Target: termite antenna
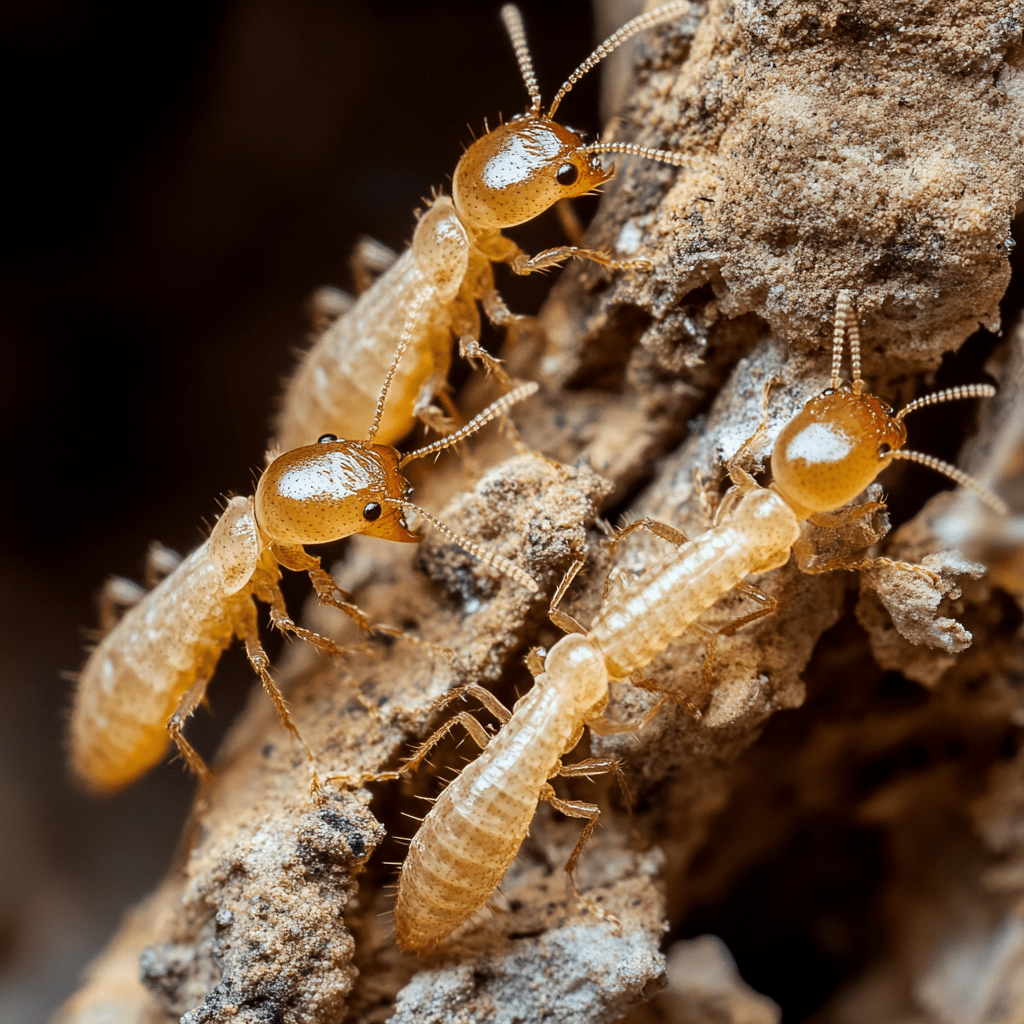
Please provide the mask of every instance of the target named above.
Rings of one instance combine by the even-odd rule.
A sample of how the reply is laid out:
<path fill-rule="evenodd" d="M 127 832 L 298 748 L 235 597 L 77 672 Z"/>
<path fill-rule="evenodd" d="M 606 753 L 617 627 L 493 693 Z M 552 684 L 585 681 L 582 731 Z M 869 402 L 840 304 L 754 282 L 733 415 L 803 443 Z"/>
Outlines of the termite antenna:
<path fill-rule="evenodd" d="M 553 117 L 563 98 L 584 75 L 602 60 L 630 38 L 640 32 L 688 12 L 691 8 L 690 0 L 675 0 L 638 16 L 628 22 L 597 47 L 593 52 L 569 77 L 557 93 L 546 115 L 549 119 Z M 536 107 L 539 111 L 539 97 Z"/>
<path fill-rule="evenodd" d="M 653 149 L 633 143 L 609 142 L 599 142 L 584 147 L 583 151 L 590 153 L 620 153 L 640 156 L 655 161 L 679 167 L 689 167 L 693 165 L 693 160 L 690 155 L 679 152 Z"/>
<path fill-rule="evenodd" d="M 534 71 L 525 33 L 521 12 L 515 4 L 505 4 L 501 10 L 501 15 L 509 35 L 522 76 L 531 100 L 530 114 L 535 116 L 539 114 L 541 105 L 541 95 Z"/>
<path fill-rule="evenodd" d="M 378 430 L 383 413 L 388 391 L 402 357 L 412 340 L 414 328 L 420 312 L 423 306 L 432 295 L 431 289 L 425 287 L 415 297 L 410 305 L 399 342 L 397 346 L 379 395 L 372 424 L 367 435 L 366 442 L 372 442 Z"/>
<path fill-rule="evenodd" d="M 859 325 L 855 305 L 855 293 L 849 289 L 843 289 L 838 292 L 836 304 L 833 339 L 833 353 L 831 383 L 831 389 L 835 391 L 839 390 L 844 338 L 849 338 L 851 366 L 852 386 L 854 394 L 861 394 L 865 386 L 861 373 L 861 343 Z"/>
<path fill-rule="evenodd" d="M 949 401 L 987 397 L 992 397 L 998 392 L 994 386 L 986 384 L 970 384 L 945 389 L 916 399 L 895 414 L 895 419 L 900 422 L 910 413 L 920 408 Z"/>
<path fill-rule="evenodd" d="M 471 541 L 459 535 L 420 507 L 408 501 L 393 501 L 406 510 L 414 512 L 429 522 L 450 540 L 488 565 L 517 582 L 531 593 L 537 593 L 540 587 L 531 576 L 507 559 L 495 553 L 488 551 Z"/>
<path fill-rule="evenodd" d="M 946 476 L 974 493 L 987 505 L 1000 515 L 1008 514 L 1008 507 L 1004 501 L 982 484 L 957 468 L 933 456 L 914 451 L 900 449 L 889 452 L 883 457 L 887 460 L 901 459 L 921 464 Z"/>
<path fill-rule="evenodd" d="M 447 449 L 481 429 L 484 425 L 508 410 L 511 406 L 537 392 L 539 384 L 535 382 L 528 382 L 514 389 L 494 402 L 463 427 L 433 443 L 403 456 L 399 462 L 399 468 L 416 459 Z"/>

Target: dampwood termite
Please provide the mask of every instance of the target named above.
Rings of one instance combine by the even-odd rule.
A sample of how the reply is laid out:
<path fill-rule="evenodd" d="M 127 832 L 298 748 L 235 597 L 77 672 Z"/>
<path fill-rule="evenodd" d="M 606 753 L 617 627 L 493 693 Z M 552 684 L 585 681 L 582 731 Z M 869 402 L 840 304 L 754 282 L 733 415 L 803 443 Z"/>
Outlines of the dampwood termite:
<path fill-rule="evenodd" d="M 546 800 L 565 814 L 587 820 L 566 867 L 571 874 L 600 814 L 595 804 L 558 799 L 548 779 L 602 772 L 616 767 L 609 758 L 593 758 L 565 766 L 561 760 L 578 742 L 586 725 L 598 733 L 622 730 L 604 717 L 610 683 L 628 680 L 652 690 L 655 686 L 638 675 L 705 611 L 735 588 L 760 601 L 760 609 L 730 623 L 711 637 L 728 634 L 775 609 L 777 600 L 742 582 L 748 576 L 785 565 L 805 519 L 833 527 L 859 517 L 878 503 L 847 507 L 895 458 L 921 462 L 971 488 L 998 511 L 1005 511 L 1002 501 L 958 470 L 927 455 L 900 449 L 906 439 L 904 416 L 923 405 L 994 394 L 989 385 L 956 387 L 918 399 L 895 414 L 879 399 L 865 392 L 860 375 L 859 332 L 849 291 L 838 295 L 831 388 L 809 401 L 780 433 L 772 453 L 773 483 L 762 488 L 733 458 L 728 467 L 733 483 L 708 531 L 692 540 L 670 525 L 645 518 L 617 533 L 613 546 L 634 529 L 645 528 L 676 546 L 674 551 L 612 597 L 607 592 L 588 630 L 557 606 L 582 561 L 573 564 L 551 602 L 551 620 L 570 633 L 551 648 L 532 688 L 509 713 L 490 693 L 473 683 L 445 695 L 442 705 L 461 695 L 475 695 L 504 725 L 493 738 L 470 714 L 463 712 L 432 735 L 393 778 L 418 766 L 437 741 L 459 721 L 483 751 L 439 796 L 413 839 L 401 871 L 394 915 L 397 942 L 405 951 L 429 950 L 484 904 L 500 882 L 525 837 L 539 800 Z M 839 382 L 844 337 L 849 334 L 853 383 Z M 871 563 L 836 560 L 814 569 L 863 567 Z M 767 418 L 743 447 L 749 451 L 766 429 Z M 638 729 L 658 710 L 660 702 L 644 720 L 625 728 Z"/>
<path fill-rule="evenodd" d="M 109 628 L 91 654 L 78 680 L 70 723 L 71 764 L 76 775 L 93 791 L 114 792 L 136 779 L 162 758 L 171 739 L 188 765 L 202 779 L 209 777 L 207 767 L 181 733 L 186 720 L 202 700 L 221 653 L 238 635 L 283 724 L 303 747 L 312 767 L 314 794 L 320 790 L 312 752 L 298 731 L 269 672 L 269 662 L 259 640 L 255 599 L 268 603 L 272 624 L 331 654 L 344 653 L 333 641 L 297 626 L 288 615 L 280 588 L 281 567 L 307 572 L 320 601 L 342 609 L 367 631 L 406 635 L 394 627 L 371 623 L 302 545 L 331 542 L 357 533 L 394 541 L 417 542 L 422 538 L 408 529 L 404 514 L 411 510 L 426 519 L 455 543 L 532 591 L 538 590 L 533 578 L 507 560 L 459 536 L 407 499 L 411 488 L 400 471 L 407 463 L 456 444 L 538 388 L 526 383 L 500 398 L 459 431 L 404 456 L 389 446 L 322 435 L 317 443 L 288 451 L 272 461 L 261 476 L 254 497 L 232 497 L 207 540 L 175 567 L 160 547 L 151 552 L 150 567 L 171 571 L 147 594 L 123 580 L 113 580 L 101 596 L 101 622 Z M 132 605 L 114 625 L 116 605 Z M 378 410 L 384 406 L 387 380 L 378 400 Z"/>
<path fill-rule="evenodd" d="M 645 260 L 617 261 L 609 252 L 570 245 L 547 249 L 531 257 L 500 232 L 533 219 L 556 203 L 589 193 L 613 177 L 615 168 L 604 169 L 599 154 L 617 152 L 686 167 L 687 156 L 614 141 L 585 144 L 581 136 L 552 120 L 561 101 L 583 75 L 633 35 L 689 12 L 690 0 L 677 0 L 634 18 L 601 44 L 568 78 L 544 113 L 519 10 L 511 4 L 501 9 L 532 104 L 527 112 L 486 132 L 467 149 L 455 168 L 451 197 L 439 195 L 420 218 L 410 246 L 349 308 L 325 328 L 303 359 L 287 387 L 278 424 L 278 444 L 282 451 L 309 443 L 326 429 L 344 437 L 362 437 L 373 416 L 377 387 L 405 324 L 413 322 L 412 341 L 379 424 L 378 441 L 394 445 L 412 429 L 417 417 L 440 428 L 442 418 L 431 400 L 443 392 L 450 364 L 452 337 L 458 338 L 463 356 L 482 359 L 492 370 L 499 367 L 479 346 L 481 324 L 477 301 L 494 326 L 510 326 L 515 320 L 495 287 L 491 263 L 504 261 L 519 275 L 548 269 L 572 257 L 589 259 L 612 269 L 651 266 Z"/>

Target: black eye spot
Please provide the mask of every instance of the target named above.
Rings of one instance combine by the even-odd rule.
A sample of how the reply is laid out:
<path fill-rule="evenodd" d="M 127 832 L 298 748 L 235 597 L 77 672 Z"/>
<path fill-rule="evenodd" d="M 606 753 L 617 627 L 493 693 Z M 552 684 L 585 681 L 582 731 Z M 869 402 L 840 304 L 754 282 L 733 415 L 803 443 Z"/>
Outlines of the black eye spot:
<path fill-rule="evenodd" d="M 338 440 L 337 436 L 329 433 L 319 436 L 317 443 L 319 444 L 323 444 L 336 442 Z"/>
<path fill-rule="evenodd" d="M 380 518 L 382 512 L 382 508 L 380 504 L 373 502 L 366 505 L 363 511 L 364 519 L 371 522 L 375 521 Z"/>
<path fill-rule="evenodd" d="M 578 168 L 574 164 L 566 163 L 561 166 L 556 175 L 556 181 L 563 186 L 571 186 L 577 181 L 579 174 Z"/>
<path fill-rule="evenodd" d="M 883 458 L 891 452 L 891 445 L 884 443 L 879 446 L 879 457 Z"/>

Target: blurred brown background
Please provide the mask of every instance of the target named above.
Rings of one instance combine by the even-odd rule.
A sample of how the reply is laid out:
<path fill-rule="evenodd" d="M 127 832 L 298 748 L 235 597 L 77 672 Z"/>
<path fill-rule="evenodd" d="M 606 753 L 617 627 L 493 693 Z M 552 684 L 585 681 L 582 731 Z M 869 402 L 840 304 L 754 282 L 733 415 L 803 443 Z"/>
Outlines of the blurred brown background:
<path fill-rule="evenodd" d="M 73 989 L 81 970 L 108 937 L 124 909 L 148 891 L 168 865 L 194 787 L 179 763 L 166 764 L 116 799 L 94 800 L 75 790 L 65 766 L 61 735 L 71 687 L 59 674 L 82 665 L 82 630 L 96 623 L 93 595 L 108 573 L 140 578 L 146 547 L 154 537 L 182 552 L 196 545 L 223 492 L 247 492 L 262 455 L 279 386 L 305 336 L 304 300 L 322 282 L 350 286 L 347 255 L 364 232 L 400 249 L 410 236 L 421 197 L 445 186 L 472 128 L 525 109 L 526 97 L 494 3 L 262 0 L 193 4 L 13 0 L 0 12 L 7 185 L 0 284 L 0 414 L 6 447 L 0 585 L 0 1021 L 41 1023 Z M 588 52 L 594 33 L 586 0 L 556 4 L 521 2 L 546 97 Z M 213 716 L 201 711 L 190 732 L 209 755 L 253 681 L 240 653 L 227 654 L 211 690 Z M 575 91 L 563 110 L 572 125 L 597 130 L 597 79 Z M 535 310 L 550 281 L 502 282 L 503 291 L 516 310 Z M 528 246 L 558 231 L 550 221 L 518 236 Z M 294 608 L 306 597 L 301 584 L 288 593 Z"/>

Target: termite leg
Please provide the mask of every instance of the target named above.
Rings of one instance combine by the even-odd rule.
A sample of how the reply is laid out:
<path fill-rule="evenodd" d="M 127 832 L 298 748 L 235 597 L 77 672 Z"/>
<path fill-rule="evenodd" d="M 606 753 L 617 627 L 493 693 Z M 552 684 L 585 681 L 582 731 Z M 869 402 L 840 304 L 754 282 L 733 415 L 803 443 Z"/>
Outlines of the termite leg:
<path fill-rule="evenodd" d="M 208 682 L 207 678 L 194 683 L 181 698 L 175 711 L 166 724 L 167 729 L 180 754 L 194 774 L 204 783 L 211 779 L 211 773 L 200 756 L 184 737 L 182 731 L 186 722 L 203 700 Z"/>
<path fill-rule="evenodd" d="M 152 589 L 173 572 L 182 561 L 183 556 L 155 541 L 150 544 L 146 557 L 145 582 L 147 588 Z"/>
<path fill-rule="evenodd" d="M 810 573 L 817 573 L 840 569 L 849 571 L 864 570 L 869 570 L 878 566 L 886 566 L 911 572 L 926 579 L 931 585 L 935 586 L 941 583 L 941 577 L 932 571 L 918 564 L 881 556 L 877 557 L 850 561 L 843 558 L 835 558 L 815 567 L 805 570 Z"/>
<path fill-rule="evenodd" d="M 465 712 L 459 712 L 451 718 L 416 749 L 414 753 L 403 765 L 401 770 L 404 775 L 416 770 L 436 744 L 458 724 L 462 724 L 473 741 L 483 750 L 490 742 L 490 735 L 472 714 Z M 511 713 L 491 693 L 477 684 L 473 683 L 456 688 L 441 696 L 432 706 L 432 711 L 444 708 L 457 699 L 464 698 L 468 695 L 476 697 L 503 725 L 511 719 Z"/>
<path fill-rule="evenodd" d="M 540 793 L 540 799 L 547 801 L 557 810 L 565 815 L 588 820 L 570 856 L 565 868 L 576 900 L 587 910 L 621 931 L 621 922 L 613 915 L 602 909 L 593 901 L 581 894 L 576 884 L 574 874 L 581 852 L 593 833 L 600 816 L 600 810 L 596 805 L 577 800 L 561 800 L 550 785 L 546 782 Z"/>
<path fill-rule="evenodd" d="M 772 595 L 766 593 L 759 588 L 750 584 L 740 583 L 736 589 L 746 596 L 758 601 L 762 606 L 754 612 L 730 621 L 727 625 L 716 630 L 719 636 L 731 636 L 743 626 L 778 611 L 778 600 Z"/>
<path fill-rule="evenodd" d="M 863 503 L 842 508 L 833 511 L 812 513 L 807 519 L 815 526 L 831 529 L 838 529 L 876 511 L 883 510 L 887 507 L 884 501 L 868 501 Z"/>
<path fill-rule="evenodd" d="M 714 630 L 699 624 L 694 625 L 708 634 L 708 642 L 705 652 L 705 658 L 702 670 L 702 682 L 706 690 L 710 689 L 714 682 L 714 664 L 719 638 L 723 636 L 732 636 L 742 627 L 761 618 L 775 613 L 778 608 L 778 600 L 772 595 L 766 593 L 753 585 L 741 583 L 736 588 L 746 596 L 758 601 L 763 605 L 752 613 L 731 620 L 726 625 Z"/>
<path fill-rule="evenodd" d="M 299 627 L 289 615 L 282 594 L 276 586 L 266 595 L 270 608 L 270 617 L 273 625 L 283 633 L 290 633 L 307 642 L 318 649 L 333 656 L 338 656 L 346 653 L 346 649 L 339 646 L 335 642 L 312 631 Z M 261 599 L 265 596 L 260 594 Z"/>
<path fill-rule="evenodd" d="M 685 533 L 670 525 L 649 517 L 645 517 L 628 524 L 615 532 L 611 539 L 607 542 L 607 547 L 610 558 L 614 556 L 614 552 L 619 543 L 632 533 L 642 529 L 676 546 L 681 546 L 689 542 L 689 538 Z M 602 602 L 608 601 L 611 583 L 611 574 L 606 577 Z"/>
<path fill-rule="evenodd" d="M 511 386 L 512 380 L 504 369 L 500 360 L 492 356 L 481 347 L 477 339 L 470 334 L 465 334 L 459 339 L 459 355 L 475 367 L 477 361 L 483 364 L 485 370 L 489 375 L 493 374 L 501 385 L 507 387 Z"/>
<path fill-rule="evenodd" d="M 764 441 L 769 423 L 769 405 L 771 389 L 779 380 L 775 377 L 770 377 L 764 382 L 762 397 L 762 417 L 754 431 L 743 443 L 732 457 L 726 461 L 726 468 L 735 485 L 743 492 L 757 487 L 756 482 L 742 464 L 752 458 L 754 452 Z"/>
<path fill-rule="evenodd" d="M 702 713 L 690 699 L 677 691 L 660 686 L 639 673 L 635 673 L 629 680 L 630 684 L 645 691 L 661 695 L 661 699 L 637 722 L 624 725 L 616 725 L 605 720 L 604 728 L 607 733 L 622 732 L 638 733 L 656 717 L 661 708 L 671 701 L 679 706 L 696 721 L 701 721 Z M 593 722 L 588 722 L 589 728 L 594 729 Z M 600 726 L 596 731 L 601 732 Z"/>
<path fill-rule="evenodd" d="M 311 775 L 310 792 L 315 802 L 322 802 L 322 793 L 314 755 L 292 718 L 284 698 L 269 672 L 269 659 L 260 643 L 254 605 L 246 609 L 240 633 L 250 665 L 259 677 L 264 688 L 272 702 L 282 725 L 302 747 L 310 764 Z"/>
<path fill-rule="evenodd" d="M 377 277 L 388 270 L 398 260 L 398 254 L 384 244 L 369 236 L 361 236 L 357 242 L 350 257 L 350 266 L 357 293 L 361 294 L 370 288 Z"/>
<path fill-rule="evenodd" d="M 594 774 L 613 773 L 627 807 L 630 816 L 632 816 L 632 795 L 628 787 L 625 775 L 618 760 L 614 758 L 604 757 L 592 757 L 567 765 L 559 762 L 556 774 L 561 777 L 585 777 L 589 778 Z"/>
<path fill-rule="evenodd" d="M 561 611 L 558 607 L 567 589 L 575 577 L 583 567 L 585 561 L 577 556 L 564 575 L 550 602 L 549 609 L 549 617 L 553 623 L 567 633 L 576 633 L 587 636 L 587 631 L 571 614 Z"/>
<path fill-rule="evenodd" d="M 555 210 L 561 229 L 572 245 L 577 246 L 582 246 L 584 232 L 583 227 L 571 200 L 563 198 L 557 201 L 555 205 Z"/>
<path fill-rule="evenodd" d="M 126 610 L 139 603 L 146 596 L 147 590 L 135 582 L 122 577 L 111 577 L 105 581 L 97 597 L 99 616 L 99 635 L 104 636 L 112 630 Z"/>
<path fill-rule="evenodd" d="M 595 250 L 574 246 L 560 246 L 545 250 L 531 257 L 524 253 L 517 254 L 510 263 L 513 272 L 519 275 L 526 275 L 533 272 L 543 271 L 556 266 L 570 258 L 588 259 L 611 270 L 651 270 L 654 266 L 648 259 L 615 260 L 607 250 Z"/>
<path fill-rule="evenodd" d="M 355 299 L 347 293 L 333 286 L 325 285 L 315 290 L 306 302 L 312 332 L 315 337 L 321 335 L 332 323 L 351 309 L 355 303 Z"/>

